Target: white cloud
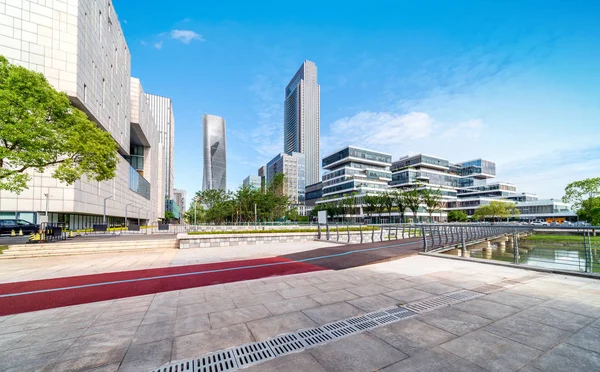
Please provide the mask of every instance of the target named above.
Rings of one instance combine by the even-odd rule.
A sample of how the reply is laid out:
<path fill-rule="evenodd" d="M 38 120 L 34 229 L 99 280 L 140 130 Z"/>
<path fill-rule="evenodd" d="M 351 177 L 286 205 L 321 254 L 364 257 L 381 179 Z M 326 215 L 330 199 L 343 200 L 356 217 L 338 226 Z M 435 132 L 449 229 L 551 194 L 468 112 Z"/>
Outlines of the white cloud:
<path fill-rule="evenodd" d="M 484 127 L 483 123 L 479 118 L 474 120 L 468 120 L 464 122 L 459 123 L 455 125 L 451 125 L 446 129 L 442 132 L 441 136 L 447 138 L 460 136 L 474 138 L 478 137 L 482 134 Z"/>
<path fill-rule="evenodd" d="M 164 41 L 159 41 L 161 42 L 158 42 L 153 45 L 154 47 L 155 48 L 160 50 L 162 48 L 163 42 Z"/>
<path fill-rule="evenodd" d="M 178 40 L 185 44 L 190 44 L 192 40 L 206 41 L 205 40 L 200 34 L 190 30 L 171 30 L 170 34 L 171 38 Z"/>
<path fill-rule="evenodd" d="M 346 145 L 353 145 L 377 149 L 389 149 L 402 144 L 406 141 L 429 137 L 433 127 L 433 120 L 428 114 L 421 112 L 412 112 L 404 115 L 386 112 L 361 112 L 353 116 L 339 119 L 330 125 L 330 134 L 323 137 L 322 145 L 324 154 Z"/>

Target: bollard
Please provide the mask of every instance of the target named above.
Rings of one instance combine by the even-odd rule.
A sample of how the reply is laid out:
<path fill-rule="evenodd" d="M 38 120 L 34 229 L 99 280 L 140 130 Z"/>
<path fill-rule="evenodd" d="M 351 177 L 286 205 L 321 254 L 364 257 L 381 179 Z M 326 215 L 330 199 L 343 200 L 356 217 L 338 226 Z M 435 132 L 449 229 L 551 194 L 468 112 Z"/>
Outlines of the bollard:
<path fill-rule="evenodd" d="M 363 241 L 362 226 L 362 225 L 363 224 L 359 225 L 360 237 L 360 242 L 362 245 Z"/>
<path fill-rule="evenodd" d="M 462 257 L 465 257 L 466 255 L 466 246 L 464 230 L 462 229 L 460 229 L 461 233 L 461 247 Z"/>
<path fill-rule="evenodd" d="M 349 225 L 347 225 L 347 242 L 350 243 L 350 234 Z"/>
<path fill-rule="evenodd" d="M 13 228 L 11 231 L 11 237 L 15 237 L 16 235 L 15 231 Z"/>

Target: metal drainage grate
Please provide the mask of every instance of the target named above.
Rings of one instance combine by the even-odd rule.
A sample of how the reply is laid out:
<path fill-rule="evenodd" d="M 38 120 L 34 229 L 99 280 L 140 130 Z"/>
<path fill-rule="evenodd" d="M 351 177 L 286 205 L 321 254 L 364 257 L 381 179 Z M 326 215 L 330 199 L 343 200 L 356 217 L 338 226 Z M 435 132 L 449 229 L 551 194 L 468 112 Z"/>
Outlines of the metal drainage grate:
<path fill-rule="evenodd" d="M 405 308 L 401 307 L 397 307 L 386 310 L 387 313 L 396 317 L 400 320 L 415 315 L 416 313 Z"/>
<path fill-rule="evenodd" d="M 366 314 L 367 317 L 371 319 L 374 319 L 380 317 L 384 317 L 389 315 L 387 312 L 383 311 L 376 311 L 378 312 L 374 312 Z"/>
<path fill-rule="evenodd" d="M 152 372 L 190 372 L 194 371 L 193 368 L 193 363 L 190 359 L 185 361 L 172 363 L 168 365 L 160 367 L 151 371 Z"/>
<path fill-rule="evenodd" d="M 436 309 L 442 307 L 447 306 L 458 301 L 450 297 L 442 296 L 436 297 L 421 301 L 405 305 L 404 307 L 414 312 L 421 313 Z"/>
<path fill-rule="evenodd" d="M 256 343 L 251 343 L 234 348 L 233 350 L 235 357 L 240 368 L 261 362 L 271 359 L 275 357 L 274 353 L 266 342 L 254 342 Z"/>
<path fill-rule="evenodd" d="M 202 357 L 192 360 L 194 372 L 223 372 L 230 371 L 234 370 L 238 368 L 238 364 L 236 362 L 233 350 L 230 349 L 226 350 L 208 354 Z"/>
<path fill-rule="evenodd" d="M 324 343 L 333 339 L 333 337 L 329 334 L 323 330 L 319 328 L 314 328 L 310 329 L 306 329 L 298 332 L 297 333 L 305 344 L 308 347 Z"/>
<path fill-rule="evenodd" d="M 361 331 L 377 327 L 379 324 L 373 320 L 365 316 L 358 316 L 358 317 L 347 319 L 346 321 L 356 328 Z"/>
<path fill-rule="evenodd" d="M 467 290 L 460 290 L 455 292 L 451 293 L 444 294 L 444 296 L 451 298 L 457 301 L 461 301 L 477 297 L 479 297 L 483 294 Z"/>
<path fill-rule="evenodd" d="M 327 331 L 336 338 L 347 336 L 354 333 L 358 332 L 358 329 L 355 328 L 347 323 L 343 321 L 339 321 L 337 322 L 328 324 L 321 327 Z"/>
<path fill-rule="evenodd" d="M 281 335 L 267 341 L 267 342 L 271 348 L 275 353 L 278 356 L 290 353 L 304 350 L 305 347 L 302 341 L 296 334 L 291 333 L 287 334 Z"/>
<path fill-rule="evenodd" d="M 400 320 L 396 317 L 392 315 L 384 315 L 386 316 L 379 317 L 374 319 L 376 322 L 382 325 L 385 324 L 396 322 Z"/>
<path fill-rule="evenodd" d="M 471 291 L 487 294 L 498 291 L 503 289 L 503 287 L 495 285 L 487 284 L 474 288 L 472 288 Z"/>

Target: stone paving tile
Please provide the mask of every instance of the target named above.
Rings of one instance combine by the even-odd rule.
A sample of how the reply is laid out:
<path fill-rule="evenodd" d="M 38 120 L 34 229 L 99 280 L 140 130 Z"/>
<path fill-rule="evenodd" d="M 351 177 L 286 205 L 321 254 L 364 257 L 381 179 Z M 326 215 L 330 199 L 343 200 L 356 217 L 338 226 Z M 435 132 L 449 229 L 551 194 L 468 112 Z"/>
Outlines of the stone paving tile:
<path fill-rule="evenodd" d="M 264 305 L 255 305 L 252 306 L 217 312 L 209 314 L 209 317 L 212 329 L 215 329 L 230 326 L 235 324 L 244 323 L 254 320 L 268 317 L 272 315 Z"/>
<path fill-rule="evenodd" d="M 205 292 L 206 301 L 214 301 L 231 298 L 240 297 L 245 297 L 250 296 L 254 293 L 247 288 L 236 288 L 232 289 L 219 289 L 214 292 L 208 292 L 210 291 Z"/>
<path fill-rule="evenodd" d="M 255 294 L 259 294 L 260 293 L 278 291 L 293 288 L 287 284 L 283 282 L 276 282 L 272 283 L 259 285 L 255 285 L 249 286 L 250 291 Z"/>
<path fill-rule="evenodd" d="M 26 338 L 29 334 L 29 332 L 19 332 L 17 333 L 12 333 L 4 334 L 0 335 L 0 350 L 5 350 L 14 348 L 22 339 Z"/>
<path fill-rule="evenodd" d="M 154 310 L 148 310 L 145 315 L 141 323 L 143 325 L 171 320 L 174 320 L 177 316 L 177 307 L 165 307 L 167 308 L 162 308 Z"/>
<path fill-rule="evenodd" d="M 306 352 L 296 353 L 276 358 L 266 362 L 244 369 L 244 372 L 279 372 L 283 371 L 288 372 L 301 372 L 305 371 L 316 372 L 327 372 L 310 353 Z"/>
<path fill-rule="evenodd" d="M 408 276 L 404 278 L 403 279 L 419 284 L 424 284 L 441 281 L 442 279 L 438 277 L 436 277 L 429 275 L 420 275 L 418 276 Z"/>
<path fill-rule="evenodd" d="M 352 288 L 356 286 L 353 282 L 341 280 L 337 280 L 335 281 L 331 281 L 321 284 L 319 284 L 313 285 L 317 288 L 321 290 L 326 292 L 344 289 Z"/>
<path fill-rule="evenodd" d="M 520 312 L 519 316 L 525 319 L 569 331 L 574 332 L 579 330 L 593 321 L 594 319 L 589 317 L 542 306 L 536 306 Z"/>
<path fill-rule="evenodd" d="M 168 339 L 139 345 L 133 345 L 128 349 L 121 366 L 120 371 L 142 371 L 147 370 L 169 363 L 170 361 L 172 349 L 172 340 Z"/>
<path fill-rule="evenodd" d="M 47 353 L 49 357 L 56 356 L 55 360 L 74 343 L 76 339 L 69 339 L 60 341 L 44 343 L 42 344 L 0 352 L 0 370 L 6 370 L 23 366 L 24 367 L 35 367 L 38 363 L 44 365 L 43 360 L 38 357 Z"/>
<path fill-rule="evenodd" d="M 175 320 L 174 331 L 174 336 L 176 337 L 188 334 L 200 332 L 210 330 L 210 323 L 209 319 L 208 314 L 199 314 L 201 315 L 187 317 L 183 318 L 179 318 Z"/>
<path fill-rule="evenodd" d="M 390 289 L 386 287 L 376 284 L 367 284 L 369 285 L 365 285 L 356 287 L 348 288 L 347 290 L 357 295 L 362 297 L 366 296 L 370 296 L 390 291 Z"/>
<path fill-rule="evenodd" d="M 379 294 L 374 296 L 362 297 L 357 299 L 346 301 L 350 304 L 367 312 L 373 311 L 398 305 L 398 300 L 384 295 Z"/>
<path fill-rule="evenodd" d="M 264 305 L 273 315 L 277 315 L 314 308 L 320 306 L 317 302 L 308 297 L 299 297 L 291 299 L 265 303 Z"/>
<path fill-rule="evenodd" d="M 39 369 L 55 362 L 59 358 L 63 351 L 56 351 L 42 354 L 33 354 L 25 356 L 15 360 L 8 358 L 4 359 L 0 359 L 0 368 L 3 372 L 22 371 L 28 370 L 33 368 L 39 370 Z"/>
<path fill-rule="evenodd" d="M 366 333 L 362 333 L 349 337 L 344 338 L 310 349 L 309 352 L 319 363 L 323 368 L 329 372 L 346 372 L 359 371 L 361 372 L 378 370 L 384 367 L 406 358 L 405 354 L 382 341 Z"/>
<path fill-rule="evenodd" d="M 589 327 L 584 328 L 572 336 L 567 340 L 567 343 L 577 346 L 581 348 L 600 353 L 600 329 L 592 326 L 587 326 Z"/>
<path fill-rule="evenodd" d="M 544 351 L 548 350 L 558 344 L 571 334 L 571 332 L 563 330 L 536 322 L 530 321 L 516 315 L 495 322 L 483 328 L 486 331 L 521 343 L 535 348 Z"/>
<path fill-rule="evenodd" d="M 407 288 L 399 290 L 385 293 L 386 296 L 391 297 L 399 301 L 400 303 L 404 304 L 421 300 L 434 296 L 431 293 L 422 291 L 412 288 Z"/>
<path fill-rule="evenodd" d="M 497 292 L 486 295 L 484 299 L 488 301 L 491 301 L 515 307 L 520 309 L 524 309 L 532 307 L 541 303 L 545 301 L 545 300 L 533 297 L 525 296 L 517 294 L 504 291 Z"/>
<path fill-rule="evenodd" d="M 48 365 L 43 371 L 58 371 L 65 372 L 84 371 L 84 370 L 113 364 L 121 361 L 126 354 L 127 348 L 121 348 L 103 352 L 88 352 L 75 359 L 65 360 L 61 357 L 59 361 L 53 364 Z"/>
<path fill-rule="evenodd" d="M 196 357 L 222 349 L 237 345 L 240 345 L 254 341 L 252 334 L 245 324 L 239 324 L 230 327 L 226 327 L 214 330 L 186 335 L 174 339 L 173 344 L 172 360 L 178 360 Z"/>
<path fill-rule="evenodd" d="M 136 319 L 138 320 L 133 320 L 122 322 L 94 325 L 88 328 L 82 335 L 85 336 L 96 334 L 104 333 L 121 330 L 133 330 L 132 336 L 134 334 L 141 323 L 141 319 Z"/>
<path fill-rule="evenodd" d="M 309 277 L 305 278 L 296 278 L 291 280 L 287 280 L 284 282 L 293 288 L 301 287 L 310 285 L 321 284 L 325 283 L 325 281 L 317 278 L 312 278 Z"/>
<path fill-rule="evenodd" d="M 88 326 L 83 326 L 78 323 L 71 327 L 65 326 L 64 330 L 59 327 L 49 327 L 37 329 L 27 337 L 21 340 L 17 346 L 24 345 L 33 345 L 56 341 L 71 339 L 79 337 L 87 330 Z"/>
<path fill-rule="evenodd" d="M 487 319 L 496 320 L 507 317 L 521 310 L 515 307 L 501 304 L 478 298 L 453 305 L 451 306 L 458 309 Z"/>
<path fill-rule="evenodd" d="M 271 337 L 284 333 L 294 332 L 301 329 L 316 327 L 317 324 L 301 312 L 294 312 L 264 319 L 248 322 L 247 325 L 257 341 L 263 341 Z"/>
<path fill-rule="evenodd" d="M 107 365 L 100 367 L 90 369 L 86 369 L 85 372 L 116 372 L 119 370 L 120 364 L 121 363 L 116 363 L 108 365 Z"/>
<path fill-rule="evenodd" d="M 266 292 L 259 294 L 253 294 L 249 296 L 234 298 L 233 299 L 234 304 L 238 307 L 243 307 L 266 303 L 267 302 L 271 302 L 285 299 L 276 292 Z"/>
<path fill-rule="evenodd" d="M 445 293 L 454 292 L 458 290 L 459 290 L 459 288 L 438 282 L 432 282 L 434 283 L 429 283 L 421 285 L 414 287 L 415 289 L 426 292 L 431 293 L 436 295 L 440 295 Z"/>
<path fill-rule="evenodd" d="M 507 288 L 503 290 L 503 292 L 512 293 L 524 296 L 536 298 L 544 300 L 549 300 L 556 297 L 560 296 L 548 291 L 539 290 L 535 290 L 531 288 L 525 288 L 521 285 L 518 286 Z"/>
<path fill-rule="evenodd" d="M 482 327 L 492 322 L 491 320 L 468 313 L 452 307 L 447 307 L 441 309 L 432 311 L 418 316 L 419 320 L 443 330 L 460 336 Z"/>
<path fill-rule="evenodd" d="M 129 345 L 133 338 L 134 331 L 130 330 L 119 330 L 110 332 L 79 337 L 61 358 L 61 360 L 77 357 L 89 350 L 95 351 L 108 350 L 115 347 L 123 347 Z"/>
<path fill-rule="evenodd" d="M 421 352 L 385 368 L 380 371 L 385 372 L 411 372 L 415 371 L 422 372 L 437 372 L 441 371 L 448 372 L 484 372 L 484 369 L 443 349 L 436 347 Z"/>
<path fill-rule="evenodd" d="M 477 330 L 441 345 L 440 347 L 452 353 L 484 368 L 487 370 L 502 371 L 515 371 L 523 367 L 539 356 L 542 353 L 538 350 L 508 339 L 481 330 Z"/>
<path fill-rule="evenodd" d="M 322 293 L 322 291 L 311 285 L 307 285 L 309 286 L 305 286 L 277 291 L 283 298 L 288 299 L 299 297 L 307 296 L 319 293 Z"/>
<path fill-rule="evenodd" d="M 394 280 L 384 281 L 377 283 L 380 285 L 384 286 L 393 290 L 405 289 L 406 288 L 411 288 L 419 285 L 417 283 L 402 279 L 396 279 Z"/>
<path fill-rule="evenodd" d="M 543 303 L 541 306 L 548 307 L 555 309 L 595 318 L 600 317 L 600 305 L 597 306 L 583 303 L 579 301 L 555 299 Z"/>
<path fill-rule="evenodd" d="M 418 353 L 427 348 L 433 347 L 450 340 L 457 336 L 416 319 L 412 318 L 388 325 L 373 329 L 369 332 L 406 354 L 411 355 Z"/>
<path fill-rule="evenodd" d="M 568 344 L 561 344 L 538 358 L 532 365 L 532 366 L 541 370 L 550 372 L 555 371 L 596 371 L 600 370 L 600 354 Z"/>
<path fill-rule="evenodd" d="M 143 325 L 140 326 L 135 334 L 133 341 L 133 344 L 141 344 L 148 343 L 161 340 L 168 339 L 175 337 L 174 330 L 176 322 L 174 319 L 169 321 L 161 322 Z"/>
<path fill-rule="evenodd" d="M 180 318 L 197 315 L 233 309 L 236 307 L 234 303 L 231 299 L 226 299 L 224 300 L 214 301 L 195 304 L 182 306 L 178 307 L 177 318 Z"/>
<path fill-rule="evenodd" d="M 136 312 L 129 313 L 123 314 L 119 314 L 118 312 L 114 313 L 106 313 L 96 320 L 93 324 L 94 326 L 97 325 L 114 323 L 128 321 L 134 321 L 138 320 L 141 322 L 145 316 L 147 310 L 143 309 Z"/>
<path fill-rule="evenodd" d="M 309 297 L 317 302 L 322 305 L 323 305 L 350 300 L 358 298 L 358 296 L 346 290 L 337 290 L 329 292 L 317 294 L 309 296 Z"/>
<path fill-rule="evenodd" d="M 177 300 L 177 306 L 182 306 L 186 305 L 197 304 L 206 302 L 206 299 L 204 293 L 187 293 L 185 294 L 181 294 L 179 298 Z"/>
<path fill-rule="evenodd" d="M 345 302 L 341 302 L 314 308 L 313 309 L 303 310 L 303 312 L 319 325 L 321 325 L 342 319 L 363 314 L 363 311 Z"/>

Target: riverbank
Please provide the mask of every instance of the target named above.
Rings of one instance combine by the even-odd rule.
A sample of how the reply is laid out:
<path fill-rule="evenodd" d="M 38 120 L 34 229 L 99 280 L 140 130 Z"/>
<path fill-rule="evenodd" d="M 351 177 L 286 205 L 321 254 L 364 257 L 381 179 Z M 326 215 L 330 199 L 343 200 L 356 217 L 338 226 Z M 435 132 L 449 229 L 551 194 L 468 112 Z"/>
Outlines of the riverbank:
<path fill-rule="evenodd" d="M 583 235 L 560 235 L 538 234 L 533 234 L 523 239 L 524 242 L 540 243 L 557 244 L 564 245 L 583 244 Z M 600 244 L 600 235 L 595 237 L 591 237 L 592 244 Z"/>

